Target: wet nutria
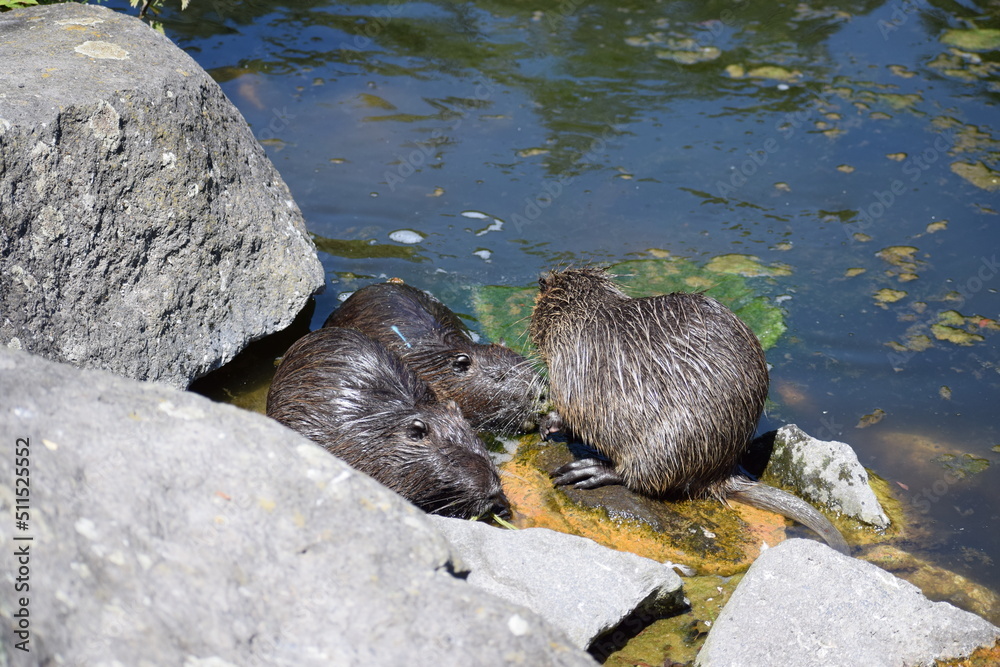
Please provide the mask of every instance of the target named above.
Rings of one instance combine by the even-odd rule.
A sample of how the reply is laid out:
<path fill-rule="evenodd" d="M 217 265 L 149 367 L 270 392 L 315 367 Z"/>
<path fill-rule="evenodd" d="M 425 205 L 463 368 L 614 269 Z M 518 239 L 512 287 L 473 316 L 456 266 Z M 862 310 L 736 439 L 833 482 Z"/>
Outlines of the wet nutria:
<path fill-rule="evenodd" d="M 585 489 L 618 482 L 637 492 L 656 497 L 733 499 L 783 514 L 814 529 L 835 549 L 848 554 L 848 548 L 838 530 L 808 503 L 788 493 L 753 481 L 741 473 L 738 463 L 754 433 L 768 393 L 769 378 L 764 353 L 754 333 L 724 305 L 702 294 L 678 293 L 635 299 L 626 295 L 603 269 L 582 267 L 543 275 L 528 331 L 549 369 L 550 396 L 565 427 L 610 459 L 610 463 L 592 459 L 577 460 L 557 470 L 556 483 Z"/>
<path fill-rule="evenodd" d="M 344 461 L 396 491 L 427 512 L 466 518 L 506 512 L 507 502 L 501 488 L 498 472 L 483 444 L 470 427 L 453 401 L 439 401 L 427 385 L 380 343 L 354 330 L 324 327 L 297 340 L 286 353 L 269 388 L 266 414 L 324 447 Z"/>
<path fill-rule="evenodd" d="M 537 419 L 544 383 L 531 362 L 501 344 L 477 344 L 468 329 L 454 313 L 438 300 L 419 289 L 397 282 L 368 285 L 354 293 L 326 320 L 324 327 L 336 326 L 356 329 L 379 341 L 395 353 L 426 382 L 440 398 L 454 400 L 475 429 L 506 432 L 531 429 Z"/>

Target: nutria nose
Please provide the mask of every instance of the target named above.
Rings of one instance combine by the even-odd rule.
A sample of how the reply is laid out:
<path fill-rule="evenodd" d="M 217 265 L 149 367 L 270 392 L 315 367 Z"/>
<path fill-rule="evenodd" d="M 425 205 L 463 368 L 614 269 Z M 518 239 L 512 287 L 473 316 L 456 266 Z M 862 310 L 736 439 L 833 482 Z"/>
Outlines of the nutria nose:
<path fill-rule="evenodd" d="M 503 519 L 510 519 L 511 513 L 509 502 L 501 490 L 494 494 L 491 498 L 493 505 L 489 513 L 494 514 Z"/>

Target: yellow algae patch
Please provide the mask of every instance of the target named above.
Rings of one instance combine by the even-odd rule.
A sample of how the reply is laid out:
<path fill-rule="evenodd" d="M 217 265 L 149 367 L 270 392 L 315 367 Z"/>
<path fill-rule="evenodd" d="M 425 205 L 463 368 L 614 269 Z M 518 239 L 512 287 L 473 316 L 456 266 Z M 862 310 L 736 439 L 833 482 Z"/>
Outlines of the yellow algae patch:
<path fill-rule="evenodd" d="M 787 276 L 792 274 L 791 266 L 779 263 L 766 267 L 756 256 L 740 254 L 728 254 L 715 257 L 708 262 L 705 267 L 707 270 L 723 273 L 742 275 L 747 277 L 770 276 Z"/>

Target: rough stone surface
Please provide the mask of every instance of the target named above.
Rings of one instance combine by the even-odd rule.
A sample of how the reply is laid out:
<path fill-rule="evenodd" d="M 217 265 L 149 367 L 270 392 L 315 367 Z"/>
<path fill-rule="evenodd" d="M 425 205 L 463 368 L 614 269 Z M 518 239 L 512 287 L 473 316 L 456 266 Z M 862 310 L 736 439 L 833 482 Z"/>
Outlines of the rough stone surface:
<path fill-rule="evenodd" d="M 0 348 L 0 433 L 4 433 L 6 453 L 0 460 L 0 632 L 10 665 L 576 665 L 595 664 L 557 630 L 530 611 L 490 596 L 451 575 L 450 547 L 424 514 L 395 494 L 271 419 L 157 384 L 135 382 L 100 371 L 83 370 Z M 30 653 L 25 655 L 13 645 L 19 602 L 13 595 L 16 574 L 15 545 L 28 545 Z M 25 530 L 15 530 L 15 468 L 30 468 Z M 28 462 L 14 461 L 17 438 L 28 439 Z"/>
<path fill-rule="evenodd" d="M 181 386 L 228 361 L 248 342 L 288 326 L 310 296 L 324 285 L 323 271 L 292 196 L 240 114 L 217 85 L 184 51 L 137 19 L 97 6 L 68 3 L 0 13 L 0 170 L 0 344 L 82 366 L 103 368 L 128 377 Z"/>
<path fill-rule="evenodd" d="M 846 557 L 819 543 L 794 538 L 764 552 L 750 568 L 711 629 L 695 663 L 702 667 L 716 667 L 766 665 L 773 667 L 809 667 L 855 665 L 870 667 L 912 667 L 970 655 L 979 646 L 990 646 L 1000 638 L 1000 629 L 979 617 L 942 602 L 934 603 L 925 598 L 918 588 L 866 562 Z"/>
<path fill-rule="evenodd" d="M 669 566 L 634 554 L 611 550 L 588 539 L 540 528 L 504 530 L 481 523 L 443 517 L 431 517 L 470 570 L 467 579 L 469 583 L 500 598 L 531 609 L 562 630 L 578 647 L 586 648 L 599 636 L 612 631 L 627 619 L 644 624 L 685 608 L 680 577 Z"/>
<path fill-rule="evenodd" d="M 860 463 L 854 450 L 847 444 L 835 441 L 823 441 L 811 437 L 792 423 L 782 427 L 777 431 L 768 471 L 782 483 L 800 490 L 802 494 L 814 502 L 840 512 L 877 528 L 887 528 L 890 522 L 870 486 L 868 473 Z"/>

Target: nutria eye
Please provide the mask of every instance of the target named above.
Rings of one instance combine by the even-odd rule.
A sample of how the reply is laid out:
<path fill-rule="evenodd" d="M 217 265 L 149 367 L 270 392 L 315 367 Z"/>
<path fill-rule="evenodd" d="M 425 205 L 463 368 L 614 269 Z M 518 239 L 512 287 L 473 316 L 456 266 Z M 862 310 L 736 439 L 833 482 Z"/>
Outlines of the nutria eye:
<path fill-rule="evenodd" d="M 455 356 L 452 362 L 452 367 L 455 372 L 467 372 L 471 366 L 472 362 L 471 357 L 466 354 L 460 354 Z"/>
<path fill-rule="evenodd" d="M 425 438 L 428 432 L 426 424 L 421 419 L 414 419 L 409 425 L 407 429 L 407 436 L 412 440 L 419 441 Z"/>

